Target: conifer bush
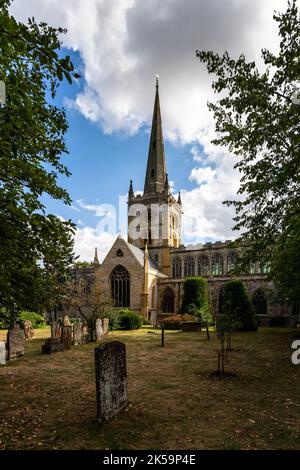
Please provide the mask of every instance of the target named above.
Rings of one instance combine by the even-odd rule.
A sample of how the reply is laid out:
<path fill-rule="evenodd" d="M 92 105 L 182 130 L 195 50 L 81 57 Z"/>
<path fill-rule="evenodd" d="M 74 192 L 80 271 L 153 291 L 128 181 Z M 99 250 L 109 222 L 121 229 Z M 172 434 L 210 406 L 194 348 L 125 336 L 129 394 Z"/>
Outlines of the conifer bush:
<path fill-rule="evenodd" d="M 250 298 L 242 281 L 238 279 L 229 281 L 225 284 L 224 293 L 224 304 L 223 315 L 225 318 L 230 318 L 233 324 L 237 325 L 235 329 L 239 331 L 256 331 L 258 327 L 256 317 L 255 308 Z"/>

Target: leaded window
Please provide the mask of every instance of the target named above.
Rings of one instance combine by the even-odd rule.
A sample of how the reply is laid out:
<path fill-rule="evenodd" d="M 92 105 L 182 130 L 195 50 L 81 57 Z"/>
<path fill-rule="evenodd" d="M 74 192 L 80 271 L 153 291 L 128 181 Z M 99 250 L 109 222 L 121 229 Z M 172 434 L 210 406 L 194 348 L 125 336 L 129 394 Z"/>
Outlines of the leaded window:
<path fill-rule="evenodd" d="M 208 256 L 204 255 L 200 255 L 198 259 L 198 274 L 201 276 L 206 276 L 210 275 L 210 262 Z"/>
<path fill-rule="evenodd" d="M 215 255 L 212 259 L 212 275 L 214 276 L 223 275 L 224 271 L 224 267 L 223 258 L 221 255 Z"/>
<path fill-rule="evenodd" d="M 190 257 L 186 257 L 184 261 L 184 276 L 187 277 L 194 276 L 195 274 L 195 262 L 193 257 L 189 256 Z"/>
<path fill-rule="evenodd" d="M 174 313 L 175 300 L 174 291 L 169 287 L 167 287 L 164 292 L 162 306 L 163 313 Z"/>
<path fill-rule="evenodd" d="M 268 313 L 268 309 L 267 298 L 265 292 L 261 289 L 257 289 L 252 298 L 253 302 L 256 312 L 257 315 L 265 315 Z"/>
<path fill-rule="evenodd" d="M 174 278 L 178 278 L 182 277 L 182 262 L 181 258 L 177 257 L 174 257 L 172 263 L 172 274 Z"/>
<path fill-rule="evenodd" d="M 236 266 L 238 257 L 236 252 L 232 252 L 228 254 L 227 259 L 227 272 L 229 273 L 233 272 Z"/>
<path fill-rule="evenodd" d="M 111 294 L 112 300 L 116 308 L 117 307 L 130 307 L 130 276 L 126 268 L 120 265 L 112 271 L 111 278 Z"/>

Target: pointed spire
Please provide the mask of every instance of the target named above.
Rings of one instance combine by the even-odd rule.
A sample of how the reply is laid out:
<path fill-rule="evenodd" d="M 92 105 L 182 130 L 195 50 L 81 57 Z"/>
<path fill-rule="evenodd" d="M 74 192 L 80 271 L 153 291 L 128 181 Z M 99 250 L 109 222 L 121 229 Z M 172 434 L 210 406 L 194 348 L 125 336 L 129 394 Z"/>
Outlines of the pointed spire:
<path fill-rule="evenodd" d="M 182 205 L 181 197 L 181 193 L 179 190 L 178 198 L 178 202 L 177 200 L 178 204 Z"/>
<path fill-rule="evenodd" d="M 134 197 L 133 184 L 132 180 L 130 180 L 129 192 L 128 193 L 129 199 L 133 198 Z"/>
<path fill-rule="evenodd" d="M 100 265 L 99 259 L 98 256 L 98 250 L 96 247 L 95 249 L 94 264 L 96 265 Z"/>
<path fill-rule="evenodd" d="M 149 148 L 148 159 L 144 190 L 144 194 L 155 193 L 161 193 L 164 189 L 166 174 L 166 168 L 163 137 L 161 116 L 159 94 L 159 79 L 157 74 L 156 79 L 156 91 L 153 115 L 152 123 L 152 127 Z"/>

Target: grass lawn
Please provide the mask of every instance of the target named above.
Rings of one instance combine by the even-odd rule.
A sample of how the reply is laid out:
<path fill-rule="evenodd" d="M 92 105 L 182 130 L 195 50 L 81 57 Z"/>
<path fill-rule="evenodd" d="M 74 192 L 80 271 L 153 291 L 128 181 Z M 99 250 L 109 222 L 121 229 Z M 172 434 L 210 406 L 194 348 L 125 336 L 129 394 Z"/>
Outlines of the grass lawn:
<path fill-rule="evenodd" d="M 233 350 L 228 370 L 236 374 L 230 378 L 221 379 L 211 374 L 216 368 L 216 353 L 218 342 L 215 333 L 211 333 L 211 341 L 207 343 L 205 332 L 199 333 L 165 332 L 165 348 L 160 348 L 160 334 L 147 326 L 140 331 L 111 333 L 107 340 L 115 339 L 126 342 L 130 406 L 112 422 L 101 427 L 96 422 L 94 363 L 94 344 L 73 347 L 71 351 L 45 357 L 40 354 L 43 338 L 49 337 L 50 330 L 38 330 L 36 339 L 26 342 L 26 356 L 0 368 L 0 449 L 179 449 L 300 449 L 300 366 L 292 366 L 290 345 L 295 331 L 284 329 L 262 329 L 257 333 L 246 333 L 236 334 L 233 339 Z M 4 338 L 4 332 L 0 332 L 0 340 Z"/>

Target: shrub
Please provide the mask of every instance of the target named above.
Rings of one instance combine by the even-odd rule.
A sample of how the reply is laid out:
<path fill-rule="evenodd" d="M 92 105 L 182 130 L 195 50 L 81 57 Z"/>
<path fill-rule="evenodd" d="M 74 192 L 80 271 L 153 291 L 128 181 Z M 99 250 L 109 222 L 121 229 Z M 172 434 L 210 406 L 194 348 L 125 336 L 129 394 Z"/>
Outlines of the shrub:
<path fill-rule="evenodd" d="M 130 330 L 137 329 L 141 328 L 143 322 L 143 318 L 141 316 L 134 312 L 130 310 L 124 310 L 119 312 L 119 321 L 120 329 L 126 330 Z"/>
<path fill-rule="evenodd" d="M 27 320 L 31 321 L 32 325 L 34 329 L 42 328 L 46 326 L 45 318 L 40 314 L 34 312 L 22 311 L 20 314 L 19 319 L 23 322 Z"/>
<path fill-rule="evenodd" d="M 152 325 L 150 321 L 147 319 L 143 319 L 143 325 Z"/>
<path fill-rule="evenodd" d="M 288 319 L 286 317 L 278 315 L 278 316 L 271 317 L 269 322 L 269 326 L 272 327 L 286 327 L 288 323 Z"/>
<path fill-rule="evenodd" d="M 110 330 L 118 330 L 120 327 L 120 312 L 114 309 L 108 309 L 103 313 L 102 318 L 108 318 L 109 320 L 109 324 Z"/>
<path fill-rule="evenodd" d="M 255 309 L 242 281 L 238 279 L 227 282 L 225 285 L 224 292 L 224 320 L 229 320 L 235 325 L 235 329 L 239 331 L 257 331 L 257 325 Z"/>
<path fill-rule="evenodd" d="M 209 308 L 208 291 L 207 282 L 204 278 L 200 277 L 193 277 L 185 280 L 184 285 L 184 294 L 182 304 L 180 310 L 182 314 L 192 314 L 199 318 L 199 320 L 213 324 L 213 319 Z"/>

